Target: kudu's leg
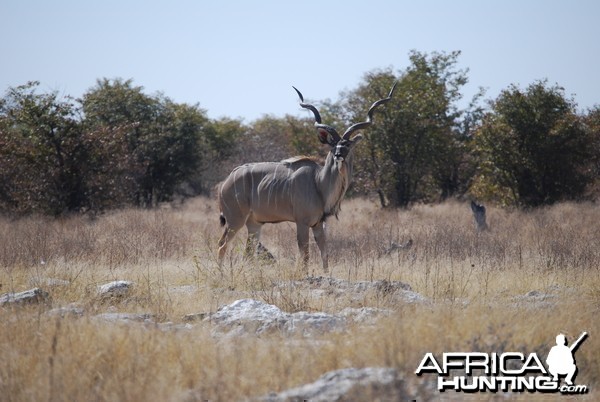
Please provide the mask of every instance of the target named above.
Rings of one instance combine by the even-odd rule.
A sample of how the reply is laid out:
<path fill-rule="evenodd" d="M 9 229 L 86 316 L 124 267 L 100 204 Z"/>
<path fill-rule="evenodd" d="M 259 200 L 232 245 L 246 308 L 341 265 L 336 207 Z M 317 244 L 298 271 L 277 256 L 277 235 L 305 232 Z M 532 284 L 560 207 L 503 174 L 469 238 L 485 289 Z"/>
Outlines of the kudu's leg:
<path fill-rule="evenodd" d="M 300 256 L 305 273 L 308 274 L 309 249 L 309 227 L 305 225 L 297 223 L 297 240 L 300 253 Z"/>
<path fill-rule="evenodd" d="M 260 239 L 260 232 L 262 225 L 256 222 L 249 218 L 247 222 L 246 221 L 246 225 L 248 232 L 248 236 L 246 244 L 245 255 L 248 259 L 249 258 L 253 257 L 257 249 Z"/>
<path fill-rule="evenodd" d="M 246 224 L 248 231 L 248 236 L 245 253 L 246 257 L 253 257 L 255 253 L 259 256 L 258 257 L 265 261 L 275 261 L 274 257 L 260 242 L 260 232 L 263 224 L 255 221 L 252 217 L 249 217 Z"/>
<path fill-rule="evenodd" d="M 314 238 L 320 250 L 323 266 L 324 273 L 328 273 L 328 254 L 327 250 L 326 239 L 325 222 L 321 222 L 316 225 L 312 227 Z"/>
<path fill-rule="evenodd" d="M 220 239 L 218 243 L 219 248 L 218 253 L 218 263 L 221 268 L 227 248 L 228 243 L 233 239 L 236 234 L 243 225 L 246 220 L 246 216 L 240 214 L 237 218 L 231 216 L 224 219 L 225 225 L 224 232 Z"/>
<path fill-rule="evenodd" d="M 218 243 L 219 248 L 218 251 L 218 263 L 221 267 L 227 248 L 228 244 L 235 235 L 239 228 L 237 229 L 230 228 L 229 226 L 226 226 L 223 234 L 220 239 Z"/>

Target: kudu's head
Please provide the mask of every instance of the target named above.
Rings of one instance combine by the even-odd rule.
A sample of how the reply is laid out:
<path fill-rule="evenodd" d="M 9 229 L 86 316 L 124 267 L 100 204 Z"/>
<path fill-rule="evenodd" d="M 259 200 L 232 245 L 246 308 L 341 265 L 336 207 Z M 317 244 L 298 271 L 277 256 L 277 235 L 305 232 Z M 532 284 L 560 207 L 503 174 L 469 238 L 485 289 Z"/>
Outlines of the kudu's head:
<path fill-rule="evenodd" d="M 365 128 L 372 124 L 373 114 L 376 108 L 390 100 L 397 83 L 397 81 L 391 89 L 387 97 L 374 102 L 367 113 L 367 120 L 363 122 L 355 123 L 346 130 L 342 136 L 339 135 L 336 129 L 323 123 L 319 112 L 317 108 L 311 104 L 305 102 L 302 94 L 297 88 L 293 87 L 300 99 L 300 106 L 311 111 L 315 117 L 315 126 L 318 132 L 318 137 L 321 143 L 329 145 L 336 161 L 342 161 L 346 159 L 355 145 L 362 140 L 363 137 L 360 133 L 351 138 L 350 137 L 352 133 Z"/>

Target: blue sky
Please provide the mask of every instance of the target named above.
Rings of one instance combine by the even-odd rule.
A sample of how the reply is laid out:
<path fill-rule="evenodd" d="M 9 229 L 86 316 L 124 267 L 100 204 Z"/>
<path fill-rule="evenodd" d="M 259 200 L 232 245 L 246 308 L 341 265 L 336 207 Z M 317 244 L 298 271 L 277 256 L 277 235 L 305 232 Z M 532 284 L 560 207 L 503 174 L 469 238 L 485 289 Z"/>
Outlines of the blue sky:
<path fill-rule="evenodd" d="M 297 86 L 310 100 L 337 99 L 340 91 L 355 89 L 366 72 L 382 68 L 405 69 L 408 65 L 408 55 L 412 49 L 424 52 L 460 50 L 459 67 L 469 69 L 469 82 L 463 93 L 470 98 L 480 86 L 487 89 L 486 99 L 492 99 L 511 84 L 525 87 L 540 78 L 564 86 L 567 96 L 572 95 L 582 111 L 600 102 L 600 1 L 590 0 L 416 1 L 371 0 L 315 1 L 252 0 L 170 1 L 0 0 L 0 92 L 34 79 L 40 81 L 42 90 L 78 97 L 93 86 L 99 78 L 131 78 L 149 94 L 160 92 L 177 102 L 199 104 L 211 118 L 240 117 L 249 122 L 266 114 L 281 116 L 288 114 L 302 115 L 292 85 Z"/>

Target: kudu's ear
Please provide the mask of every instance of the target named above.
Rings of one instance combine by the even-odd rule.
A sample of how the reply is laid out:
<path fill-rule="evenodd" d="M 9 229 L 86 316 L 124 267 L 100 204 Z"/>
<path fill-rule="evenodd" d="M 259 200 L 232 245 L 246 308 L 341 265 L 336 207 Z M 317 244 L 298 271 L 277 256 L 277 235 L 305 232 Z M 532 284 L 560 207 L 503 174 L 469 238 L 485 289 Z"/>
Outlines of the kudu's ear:
<path fill-rule="evenodd" d="M 336 135 L 338 133 L 333 133 L 328 130 L 324 127 L 319 127 L 317 128 L 319 141 L 324 144 L 327 144 L 333 147 L 334 146 L 336 145 L 339 139 L 339 135 L 337 138 Z"/>
<path fill-rule="evenodd" d="M 324 129 L 318 129 L 318 137 L 320 142 L 324 144 L 328 144 L 327 137 L 327 131 Z"/>
<path fill-rule="evenodd" d="M 364 139 L 362 138 L 364 138 L 362 134 L 358 134 L 352 138 L 351 141 L 353 144 L 353 146 L 357 144 L 361 141 Z"/>

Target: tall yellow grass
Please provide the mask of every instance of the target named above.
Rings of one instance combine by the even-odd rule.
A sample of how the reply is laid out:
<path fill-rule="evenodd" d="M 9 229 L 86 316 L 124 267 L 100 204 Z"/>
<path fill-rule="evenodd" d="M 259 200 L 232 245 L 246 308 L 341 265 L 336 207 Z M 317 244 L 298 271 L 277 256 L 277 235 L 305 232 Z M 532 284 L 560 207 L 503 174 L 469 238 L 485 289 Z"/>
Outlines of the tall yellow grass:
<path fill-rule="evenodd" d="M 529 212 L 509 211 L 488 207 L 490 231 L 477 234 L 468 204 L 454 202 L 433 206 L 417 206 L 408 211 L 382 210 L 368 200 L 346 200 L 339 220 L 328 221 L 331 275 L 347 281 L 401 280 L 430 300 L 430 304 L 408 305 L 377 297 L 361 299 L 309 294 L 294 288 L 275 291 L 274 284 L 303 277 L 296 263 L 295 228 L 293 224 L 266 225 L 261 240 L 277 258 L 277 264 L 265 265 L 242 258 L 245 233 L 242 229 L 222 268 L 216 265 L 216 243 L 221 233 L 214 201 L 200 198 L 179 207 L 148 211 L 124 210 L 93 218 L 77 216 L 55 220 L 39 217 L 0 220 L 0 293 L 20 291 L 39 285 L 51 294 L 50 305 L 0 307 L 0 401 L 116 401 L 242 400 L 313 381 L 327 371 L 347 367 L 385 366 L 398 368 L 411 391 L 419 400 L 440 398 L 431 379 L 415 377 L 414 372 L 425 352 L 465 351 L 547 353 L 559 332 L 573 339 L 586 329 L 590 336 L 576 354 L 579 371 L 577 383 L 589 385 L 591 401 L 600 382 L 600 367 L 597 360 L 600 347 L 600 208 L 591 204 L 563 204 Z M 195 322 L 191 328 L 180 329 L 185 314 L 216 311 L 219 306 L 244 297 L 258 298 L 291 312 L 303 310 L 336 313 L 346 307 L 380 307 L 393 312 L 372 325 L 356 325 L 341 333 L 289 338 L 276 334 L 232 338 L 211 334 L 211 324 Z M 136 282 L 133 294 L 122 300 L 104 300 L 97 297 L 97 286 L 119 278 Z M 156 324 L 108 323 L 93 317 L 102 312 L 132 312 L 152 314 Z M 73 305 L 86 311 L 82 317 L 50 315 L 48 309 Z M 318 250 L 311 242 L 311 274 L 321 275 Z M 413 248 L 385 253 L 391 241 L 402 242 L 413 239 Z M 522 297 L 533 290 L 552 296 L 542 302 Z M 442 398 L 463 399 L 463 394 L 443 394 Z M 48 279 L 68 280 L 68 285 L 51 284 Z M 476 395 L 477 399 L 492 399 L 494 395 Z M 544 397 L 526 394 L 516 398 Z"/>

